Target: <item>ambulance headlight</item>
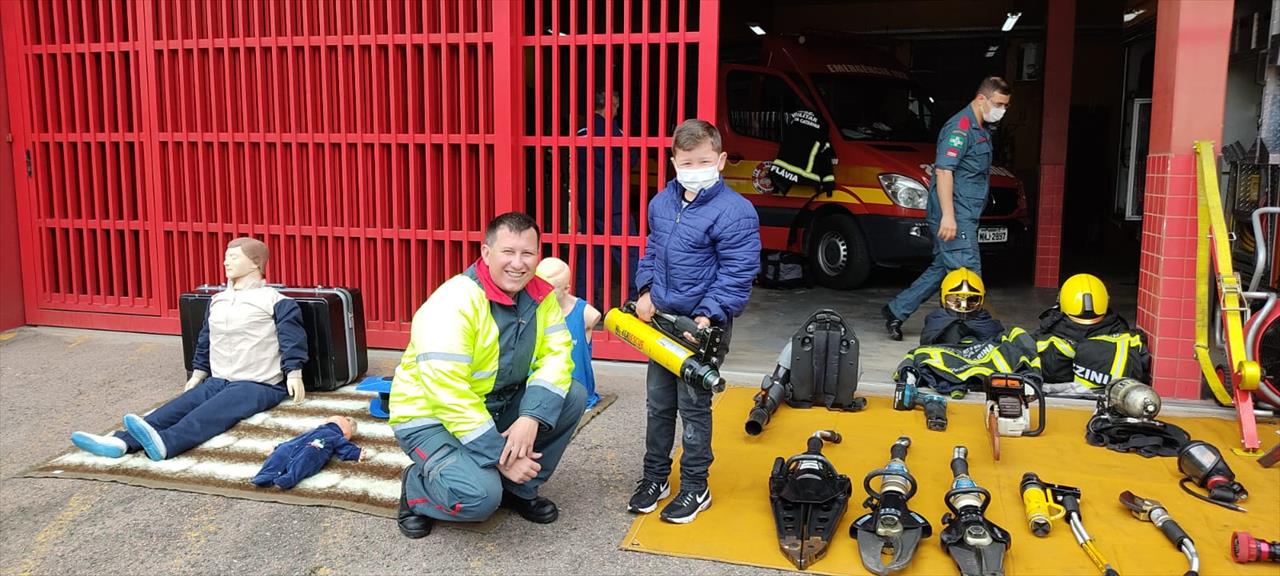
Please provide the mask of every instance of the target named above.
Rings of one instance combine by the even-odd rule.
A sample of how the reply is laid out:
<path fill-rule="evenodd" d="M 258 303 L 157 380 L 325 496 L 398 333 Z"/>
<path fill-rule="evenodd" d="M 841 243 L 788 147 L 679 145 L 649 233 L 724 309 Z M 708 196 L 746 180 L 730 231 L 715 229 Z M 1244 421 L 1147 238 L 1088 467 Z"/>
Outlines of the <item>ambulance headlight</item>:
<path fill-rule="evenodd" d="M 904 208 L 923 210 L 927 208 L 928 190 L 918 181 L 912 178 L 897 174 L 880 174 L 879 180 L 888 197 L 896 204 Z"/>

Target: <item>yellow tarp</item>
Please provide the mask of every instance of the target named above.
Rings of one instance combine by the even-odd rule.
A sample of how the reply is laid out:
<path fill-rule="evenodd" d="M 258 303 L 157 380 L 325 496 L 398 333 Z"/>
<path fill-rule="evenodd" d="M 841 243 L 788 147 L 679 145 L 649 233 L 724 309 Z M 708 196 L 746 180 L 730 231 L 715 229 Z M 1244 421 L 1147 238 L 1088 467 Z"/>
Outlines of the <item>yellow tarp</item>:
<path fill-rule="evenodd" d="M 1027 528 L 1018 486 L 1023 472 L 1034 471 L 1046 482 L 1081 487 L 1083 522 L 1106 558 L 1124 575 L 1176 575 L 1186 571 L 1186 561 L 1153 524 L 1133 519 L 1117 500 L 1126 488 L 1145 498 L 1159 500 L 1192 537 L 1201 555 L 1201 574 L 1280 574 L 1275 564 L 1233 564 L 1228 547 L 1232 530 L 1248 530 L 1258 537 L 1280 539 L 1280 470 L 1260 468 L 1255 460 L 1230 453 L 1239 442 L 1234 421 L 1209 418 L 1165 418 L 1187 429 L 1193 438 L 1217 445 L 1250 494 L 1245 515 L 1198 501 L 1179 490 L 1176 458 L 1146 458 L 1087 445 L 1082 434 L 1090 411 L 1051 408 L 1044 436 L 1002 439 L 1002 461 L 994 462 L 984 430 L 981 405 L 950 403 L 948 431 L 927 431 L 921 411 L 892 411 L 888 398 L 869 398 L 868 409 L 858 413 L 836 413 L 821 409 L 798 410 L 781 407 L 760 437 L 749 437 L 742 431 L 754 389 L 730 388 L 715 401 L 713 440 L 715 461 L 709 474 L 713 505 L 688 526 L 660 522 L 657 513 L 638 516 L 621 545 L 624 549 L 781 569 L 795 569 L 779 550 L 768 498 L 767 480 L 774 458 L 803 452 L 807 437 L 817 429 L 832 428 L 844 435 L 844 443 L 823 449 L 838 471 L 852 478 L 855 493 L 825 557 L 807 571 L 822 574 L 866 574 L 847 528 L 864 512 L 863 476 L 886 463 L 890 444 L 902 434 L 913 439 L 906 464 L 921 486 L 909 505 L 932 522 L 935 535 L 922 542 L 913 561 L 901 574 L 958 574 L 957 569 L 938 543 L 944 496 L 951 482 L 949 463 L 954 445 L 968 446 L 971 473 L 978 484 L 993 492 L 988 517 L 1012 533 L 1013 544 L 1005 562 L 1009 575 L 1089 575 L 1098 573 L 1073 538 L 1066 522 L 1056 521 L 1048 538 L 1035 538 Z M 1277 439 L 1275 421 L 1258 426 L 1267 448 Z M 678 469 L 671 474 L 673 495 L 679 478 Z"/>

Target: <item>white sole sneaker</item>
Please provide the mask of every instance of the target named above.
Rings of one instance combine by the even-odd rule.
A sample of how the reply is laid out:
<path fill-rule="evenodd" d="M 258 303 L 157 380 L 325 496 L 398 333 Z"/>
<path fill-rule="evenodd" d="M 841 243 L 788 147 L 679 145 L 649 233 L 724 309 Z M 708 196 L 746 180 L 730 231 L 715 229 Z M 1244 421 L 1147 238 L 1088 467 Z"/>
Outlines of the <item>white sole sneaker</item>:
<path fill-rule="evenodd" d="M 632 513 L 645 514 L 650 513 L 656 510 L 659 502 L 670 495 L 670 485 L 668 484 L 663 487 L 663 489 L 653 504 L 645 508 L 638 508 L 628 505 L 628 511 Z"/>
<path fill-rule="evenodd" d="M 709 493 L 707 499 L 691 514 L 685 517 L 675 518 L 677 517 L 662 517 L 661 519 L 664 521 L 677 524 L 687 524 L 693 522 L 699 513 L 711 507 L 712 499 Z"/>

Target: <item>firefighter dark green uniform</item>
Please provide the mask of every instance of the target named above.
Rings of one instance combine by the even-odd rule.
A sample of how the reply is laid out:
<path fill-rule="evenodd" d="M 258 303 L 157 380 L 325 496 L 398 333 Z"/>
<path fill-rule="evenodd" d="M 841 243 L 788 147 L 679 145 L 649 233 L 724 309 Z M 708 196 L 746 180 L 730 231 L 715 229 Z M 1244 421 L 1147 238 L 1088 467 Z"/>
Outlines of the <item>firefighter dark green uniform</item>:
<path fill-rule="evenodd" d="M 990 132 L 975 118 L 972 106 L 967 106 L 945 123 L 939 134 L 936 150 L 935 175 L 931 180 L 926 219 L 934 242 L 932 263 L 910 287 L 900 293 L 888 305 L 889 312 L 899 320 L 904 320 L 936 292 L 944 276 L 950 271 L 964 266 L 981 276 L 981 266 L 977 237 L 978 222 L 987 201 L 992 153 Z M 954 178 L 953 199 L 956 234 L 952 240 L 944 241 L 937 237 L 943 215 L 936 189 L 936 169 L 952 170 Z"/>
<path fill-rule="evenodd" d="M 1033 335 L 1042 364 L 1046 394 L 1083 393 L 1100 391 L 1115 378 L 1127 377 L 1148 383 L 1150 359 L 1143 335 L 1130 327 L 1128 323 L 1114 311 L 1109 310 L 1109 297 L 1105 284 L 1098 278 L 1089 274 L 1076 274 L 1066 280 L 1060 290 L 1058 304 L 1042 313 L 1040 327 Z"/>
<path fill-rule="evenodd" d="M 1016 373 L 1042 383 L 1040 358 L 1036 354 L 1036 341 L 1021 328 L 1013 327 L 989 341 L 961 344 L 945 344 L 920 346 L 910 351 L 899 365 L 893 376 L 895 382 L 910 382 L 920 386 L 926 386 L 942 393 L 960 392 L 981 389 L 984 380 L 994 373 Z"/>
<path fill-rule="evenodd" d="M 1041 327 L 1033 335 L 1037 342 L 1037 349 L 1042 362 L 1045 381 L 1052 384 L 1072 383 L 1072 386 L 1052 386 L 1048 393 L 1075 393 L 1098 390 L 1117 378 L 1126 377 L 1148 383 L 1150 356 L 1142 335 L 1131 328 L 1125 320 L 1114 312 L 1108 312 L 1098 324 L 1086 325 L 1073 322 L 1057 307 L 1045 311 L 1040 317 Z"/>

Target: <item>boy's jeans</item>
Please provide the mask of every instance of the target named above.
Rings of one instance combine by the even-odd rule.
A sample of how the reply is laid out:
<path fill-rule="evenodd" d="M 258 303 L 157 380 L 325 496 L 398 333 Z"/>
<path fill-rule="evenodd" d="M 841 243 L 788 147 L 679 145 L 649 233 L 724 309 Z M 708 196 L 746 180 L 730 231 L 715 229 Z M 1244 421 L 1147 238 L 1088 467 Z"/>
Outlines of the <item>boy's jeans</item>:
<path fill-rule="evenodd" d="M 687 385 L 666 369 L 651 361 L 647 372 L 647 406 L 646 451 L 644 459 L 644 479 L 660 484 L 666 482 L 671 473 L 672 461 L 671 454 L 674 442 L 677 412 L 683 423 L 683 433 L 680 478 L 680 490 L 701 491 L 707 487 L 708 470 L 714 459 L 711 447 L 712 434 L 711 391 Z M 725 332 L 721 354 L 727 353 L 732 324 L 724 325 Z"/>

